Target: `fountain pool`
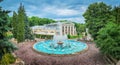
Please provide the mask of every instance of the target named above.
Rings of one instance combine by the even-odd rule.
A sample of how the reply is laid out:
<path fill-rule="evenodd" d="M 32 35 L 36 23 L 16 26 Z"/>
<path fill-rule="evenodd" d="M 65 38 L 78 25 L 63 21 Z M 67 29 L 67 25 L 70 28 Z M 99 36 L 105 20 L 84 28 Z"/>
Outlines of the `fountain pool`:
<path fill-rule="evenodd" d="M 74 40 L 64 40 L 61 42 L 59 42 L 64 44 L 59 44 L 58 41 L 52 40 L 47 40 L 45 41 L 39 42 L 34 44 L 33 47 L 36 51 L 49 54 L 61 55 L 70 54 L 77 54 L 75 53 L 80 52 L 86 49 L 87 47 L 87 45 L 85 43 L 76 41 Z"/>

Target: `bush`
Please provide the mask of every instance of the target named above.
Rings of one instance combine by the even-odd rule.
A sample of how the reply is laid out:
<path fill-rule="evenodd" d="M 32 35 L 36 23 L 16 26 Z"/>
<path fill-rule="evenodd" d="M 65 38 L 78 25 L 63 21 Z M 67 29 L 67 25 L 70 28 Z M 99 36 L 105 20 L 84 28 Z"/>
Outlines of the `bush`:
<path fill-rule="evenodd" d="M 79 37 L 78 36 L 70 36 L 70 39 L 74 39 Z"/>
<path fill-rule="evenodd" d="M 53 37 L 53 35 L 47 35 L 35 34 L 36 38 L 48 39 L 52 39 Z"/>
<path fill-rule="evenodd" d="M 6 53 L 2 58 L 2 59 L 0 63 L 0 64 L 4 65 L 8 65 L 15 62 L 16 58 L 10 53 Z"/>
<path fill-rule="evenodd" d="M 68 35 L 68 39 L 72 39 L 81 38 L 83 36 L 81 35 L 75 35 L 77 36 Z"/>

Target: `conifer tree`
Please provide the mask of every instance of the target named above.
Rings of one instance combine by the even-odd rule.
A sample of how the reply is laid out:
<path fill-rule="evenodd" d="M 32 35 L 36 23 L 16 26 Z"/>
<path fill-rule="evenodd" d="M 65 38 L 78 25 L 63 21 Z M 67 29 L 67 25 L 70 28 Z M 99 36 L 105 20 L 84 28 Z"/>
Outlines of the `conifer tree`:
<path fill-rule="evenodd" d="M 24 7 L 21 3 L 20 6 L 18 10 L 18 16 L 17 21 L 18 19 L 17 30 L 18 28 L 17 33 L 17 39 L 18 43 L 21 42 L 23 42 L 25 39 L 25 31 L 24 26 L 25 28 L 24 19 L 25 21 L 24 11 L 25 13 Z"/>
<path fill-rule="evenodd" d="M 17 29 L 18 31 L 17 26 L 18 22 L 17 21 L 17 14 L 14 10 L 12 20 L 12 30 L 14 38 L 17 38 Z"/>
<path fill-rule="evenodd" d="M 25 39 L 29 40 L 27 39 L 32 40 L 34 39 L 32 32 L 30 28 L 28 19 L 26 15 L 25 16 Z"/>
<path fill-rule="evenodd" d="M 9 23 L 10 25 L 10 22 L 8 14 L 10 11 L 3 10 L 0 6 L 0 61 L 2 57 L 5 53 L 9 53 L 15 50 L 16 48 L 12 43 L 8 41 L 8 38 L 6 33 L 10 30 Z M 1 1 L 0 0 L 0 2 L 1 2 Z"/>
<path fill-rule="evenodd" d="M 25 11 L 24 7 L 21 3 L 20 6 L 18 10 L 18 16 L 14 11 L 13 14 L 13 21 L 12 19 L 13 23 L 12 21 L 13 30 L 13 34 L 16 39 L 17 39 L 18 43 L 21 42 L 22 42 L 26 39 L 33 40 L 34 38 L 31 30 L 29 26 L 29 23 L 28 18 L 25 12 Z"/>
<path fill-rule="evenodd" d="M 24 36 L 25 34 L 25 39 L 29 40 L 27 39 L 32 40 L 34 39 L 34 38 L 31 30 L 29 24 L 28 18 L 25 11 L 24 7 L 23 5 L 23 9 L 24 21 L 24 26 L 25 32 Z"/>

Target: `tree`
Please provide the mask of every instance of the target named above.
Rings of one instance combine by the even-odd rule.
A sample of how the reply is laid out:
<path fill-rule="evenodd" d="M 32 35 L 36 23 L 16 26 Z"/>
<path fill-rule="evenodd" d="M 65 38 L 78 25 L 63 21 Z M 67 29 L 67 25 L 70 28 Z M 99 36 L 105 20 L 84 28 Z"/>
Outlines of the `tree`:
<path fill-rule="evenodd" d="M 101 2 L 102 3 L 95 3 L 90 5 L 87 10 L 84 14 L 83 16 L 85 17 L 86 21 L 85 21 L 87 25 L 85 25 L 89 28 L 89 32 L 93 35 L 92 36 L 94 39 L 96 43 L 97 47 L 99 47 L 100 50 L 103 54 L 112 56 L 114 58 L 118 60 L 120 60 L 120 49 L 119 51 L 120 47 L 120 24 L 119 26 L 120 22 L 120 7 L 116 7 L 112 9 L 114 10 L 111 10 L 111 7 Z"/>
<path fill-rule="evenodd" d="M 36 16 L 31 16 L 33 17 L 29 18 L 28 17 L 29 23 L 30 26 L 41 25 L 52 23 L 57 22 L 51 19 L 45 18 L 40 18 Z"/>
<path fill-rule="evenodd" d="M 32 26 L 38 25 L 39 20 L 40 21 L 39 17 L 32 16 L 32 17 L 28 19 L 29 21 L 29 25 Z"/>
<path fill-rule="evenodd" d="M 120 60 L 120 26 L 112 22 L 108 23 L 105 27 L 106 28 L 102 28 L 98 33 L 98 34 L 96 42 L 97 45 L 100 49 L 103 54 L 109 55 L 118 60 Z"/>
<path fill-rule="evenodd" d="M 0 7 L 0 59 L 1 61 L 2 56 L 6 53 L 4 52 L 9 53 L 15 50 L 16 49 L 15 45 L 14 45 L 10 42 L 9 42 L 6 34 L 10 29 L 9 25 L 10 23 L 9 17 L 8 14 L 10 11 L 4 10 Z"/>
<path fill-rule="evenodd" d="M 117 6 L 113 8 L 112 14 L 114 15 L 115 19 L 115 23 L 119 25 L 120 25 L 120 6 Z"/>
<path fill-rule="evenodd" d="M 85 32 L 86 26 L 85 24 L 75 23 L 76 30 L 78 35 L 82 34 L 82 32 Z"/>
<path fill-rule="evenodd" d="M 24 36 L 25 34 L 25 39 L 29 40 L 27 39 L 32 40 L 34 39 L 33 34 L 30 28 L 28 18 L 25 12 L 24 5 L 23 7 L 23 11 L 24 19 L 24 23 L 25 27 L 24 25 L 25 32 Z"/>
<path fill-rule="evenodd" d="M 27 16 L 25 12 L 25 11 L 24 7 L 21 3 L 20 6 L 18 10 L 18 16 L 15 11 L 14 13 L 13 11 L 12 24 L 13 32 L 14 38 L 16 38 L 18 42 L 22 42 L 26 39 L 30 39 L 30 40 L 34 39 L 32 32 L 29 26 L 29 22 Z"/>
<path fill-rule="evenodd" d="M 25 16 L 25 39 L 33 40 L 34 38 L 32 31 L 30 28 L 28 19 L 26 15 Z"/>
<path fill-rule="evenodd" d="M 90 33 L 95 40 L 98 38 L 96 38 L 98 34 L 96 33 L 102 28 L 106 26 L 104 25 L 108 24 L 106 23 L 113 20 L 111 14 L 110 16 L 111 12 L 111 7 L 102 2 L 98 3 L 94 3 L 90 5 L 86 11 L 83 16 L 84 16 L 87 28 L 88 28 Z"/>
<path fill-rule="evenodd" d="M 24 24 L 25 16 L 24 11 L 25 13 L 24 7 L 21 3 L 20 6 L 18 10 L 18 16 L 17 20 L 18 18 L 17 29 L 17 41 L 19 42 L 23 42 L 25 39 L 25 28 L 24 30 L 25 26 L 25 22 Z"/>
<path fill-rule="evenodd" d="M 14 38 L 17 38 L 17 32 L 18 28 L 17 30 L 18 23 L 17 20 L 18 22 L 17 18 L 17 14 L 14 10 L 12 20 L 12 25 L 11 23 L 12 27 L 12 31 Z"/>

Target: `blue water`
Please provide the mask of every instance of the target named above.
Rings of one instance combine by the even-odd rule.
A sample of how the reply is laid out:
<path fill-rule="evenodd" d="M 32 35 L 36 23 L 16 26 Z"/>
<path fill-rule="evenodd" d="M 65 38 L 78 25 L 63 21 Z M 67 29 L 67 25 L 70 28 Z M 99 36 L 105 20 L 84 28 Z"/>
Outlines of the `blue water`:
<path fill-rule="evenodd" d="M 63 42 L 63 47 L 64 45 L 68 45 L 69 44 L 69 46 L 62 48 L 60 47 L 60 48 L 53 48 L 53 47 L 50 47 L 51 43 L 58 44 L 53 41 L 53 40 L 46 40 L 46 41 L 38 42 L 38 43 L 35 43 L 33 47 L 35 50 L 39 52 L 47 53 L 47 54 L 73 54 L 77 52 L 79 52 L 87 48 L 87 45 L 84 43 L 83 42 L 74 41 L 74 40 L 66 40 L 61 42 Z M 70 47 L 69 47 L 70 46 Z"/>

